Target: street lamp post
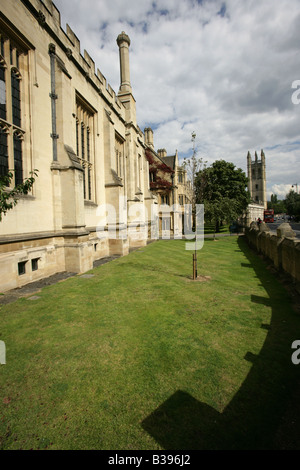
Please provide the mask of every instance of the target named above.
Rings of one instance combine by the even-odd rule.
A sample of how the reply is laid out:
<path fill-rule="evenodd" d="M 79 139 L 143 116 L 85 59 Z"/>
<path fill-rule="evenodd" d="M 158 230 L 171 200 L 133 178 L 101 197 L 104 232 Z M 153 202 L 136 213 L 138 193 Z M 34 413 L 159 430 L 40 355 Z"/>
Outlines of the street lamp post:
<path fill-rule="evenodd" d="M 292 186 L 292 188 L 296 187 L 296 192 L 298 195 L 298 183 L 294 183 Z"/>

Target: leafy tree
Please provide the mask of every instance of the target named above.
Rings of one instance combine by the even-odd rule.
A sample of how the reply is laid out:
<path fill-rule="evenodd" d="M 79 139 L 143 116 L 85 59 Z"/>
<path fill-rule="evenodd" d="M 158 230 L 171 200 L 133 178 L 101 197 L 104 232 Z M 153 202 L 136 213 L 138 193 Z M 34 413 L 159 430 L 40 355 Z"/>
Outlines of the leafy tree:
<path fill-rule="evenodd" d="M 285 213 L 286 211 L 285 202 L 282 200 L 278 200 L 277 195 L 272 194 L 271 196 L 271 200 L 267 202 L 267 207 L 268 209 L 272 209 L 274 210 L 274 214 L 278 214 Z"/>
<path fill-rule="evenodd" d="M 242 215 L 246 209 L 250 201 L 250 196 L 247 187 L 248 180 L 244 172 L 233 164 L 224 160 L 219 160 L 214 162 L 211 166 L 204 169 L 198 172 L 195 182 L 196 190 L 196 197 L 197 203 L 204 203 L 206 218 L 214 222 L 217 233 L 223 220 L 229 222 L 236 219 Z"/>
<path fill-rule="evenodd" d="M 286 209 L 285 202 L 286 201 L 280 200 L 274 205 L 274 214 L 279 214 L 286 213 Z"/>
<path fill-rule="evenodd" d="M 6 215 L 7 211 L 12 209 L 17 203 L 20 196 L 27 194 L 31 190 L 37 176 L 38 169 L 30 172 L 30 177 L 25 179 L 22 183 L 18 185 L 11 189 L 10 188 L 11 183 L 13 179 L 13 172 L 10 171 L 5 175 L 0 176 L 0 222 L 2 219 L 3 215 Z"/>
<path fill-rule="evenodd" d="M 274 195 L 273 193 L 271 196 L 271 203 L 274 205 L 278 203 L 278 199 L 276 194 Z"/>
<path fill-rule="evenodd" d="M 219 230 L 221 223 L 224 219 L 231 221 L 237 218 L 236 205 L 236 200 L 231 199 L 227 198 L 222 198 L 221 200 L 211 201 L 205 201 L 205 215 L 206 219 L 215 224 L 215 232 L 219 232 Z"/>
<path fill-rule="evenodd" d="M 294 216 L 297 220 L 300 219 L 300 194 L 297 194 L 295 191 L 291 190 L 286 196 L 285 203 L 287 215 Z"/>

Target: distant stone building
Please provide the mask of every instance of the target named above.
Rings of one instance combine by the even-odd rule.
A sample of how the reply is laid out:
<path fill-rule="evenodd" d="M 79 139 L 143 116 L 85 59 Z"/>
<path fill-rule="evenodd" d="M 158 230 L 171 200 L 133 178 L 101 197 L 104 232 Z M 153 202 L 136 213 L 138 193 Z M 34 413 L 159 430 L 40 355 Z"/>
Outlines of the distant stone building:
<path fill-rule="evenodd" d="M 264 217 L 264 210 L 267 209 L 266 179 L 266 164 L 265 155 L 262 149 L 261 152 L 261 158 L 262 159 L 258 160 L 258 156 L 255 150 L 255 158 L 253 161 L 249 150 L 247 156 L 247 166 L 248 186 L 248 190 L 250 193 L 251 198 L 251 202 L 247 208 L 246 221 L 246 225 L 250 226 L 251 222 L 256 221 L 259 217 L 262 221 Z"/>
<path fill-rule="evenodd" d="M 261 205 L 266 209 L 267 209 L 266 179 L 266 168 L 265 155 L 262 149 L 261 152 L 261 158 L 262 159 L 258 160 L 257 152 L 255 152 L 255 158 L 252 162 L 252 160 L 250 152 L 248 152 L 247 159 L 248 181 L 248 188 L 250 192 L 251 198 L 253 203 Z"/>
<path fill-rule="evenodd" d="M 179 166 L 178 155 L 177 149 L 175 155 L 168 156 L 166 149 L 162 149 L 154 150 L 153 137 L 153 132 L 151 128 L 145 128 L 144 132 L 145 136 L 146 151 L 146 155 L 149 165 L 149 169 L 150 189 L 153 195 L 157 198 L 156 202 L 160 207 L 160 211 L 158 215 L 159 221 L 159 233 L 161 236 L 165 232 L 170 231 L 172 235 L 177 235 L 177 232 L 182 233 L 183 225 L 184 204 L 191 204 L 192 195 L 191 194 L 191 185 L 187 178 L 186 171 L 183 167 Z"/>
<path fill-rule="evenodd" d="M 87 52 L 81 53 L 79 40 L 67 24 L 65 32 L 61 27 L 60 14 L 51 0 L 1 0 L 0 31 L 0 176 L 10 170 L 14 171 L 14 185 L 29 176 L 31 170 L 38 169 L 38 176 L 30 194 L 20 197 L 15 208 L 7 213 L 0 223 L 0 292 L 64 271 L 79 273 L 92 269 L 94 261 L 112 254 L 125 255 L 131 248 L 146 245 L 146 237 L 136 237 L 136 232 L 148 233 L 151 222 L 151 205 L 178 202 L 178 191 L 183 194 L 177 181 L 178 175 L 178 156 L 171 161 L 153 150 L 153 133 L 145 128 L 145 136 L 137 124 L 136 107 L 130 80 L 129 55 L 130 39 L 124 31 L 117 38 L 120 61 L 120 87 L 117 95 Z M 165 167 L 161 169 L 161 177 L 170 184 L 154 187 L 147 154 L 149 150 Z M 135 211 L 138 204 L 141 210 Z"/>

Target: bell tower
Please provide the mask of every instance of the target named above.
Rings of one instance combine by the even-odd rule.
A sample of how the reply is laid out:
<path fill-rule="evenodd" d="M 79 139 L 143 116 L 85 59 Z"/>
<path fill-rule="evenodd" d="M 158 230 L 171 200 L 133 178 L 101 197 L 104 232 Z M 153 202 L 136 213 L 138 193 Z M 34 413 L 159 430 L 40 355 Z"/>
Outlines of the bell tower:
<path fill-rule="evenodd" d="M 266 181 L 266 168 L 265 155 L 263 150 L 261 150 L 261 158 L 259 161 L 257 153 L 255 150 L 255 158 L 253 162 L 249 151 L 248 150 L 247 159 L 248 183 L 248 189 L 250 193 L 252 201 L 257 204 L 262 205 L 267 209 Z"/>

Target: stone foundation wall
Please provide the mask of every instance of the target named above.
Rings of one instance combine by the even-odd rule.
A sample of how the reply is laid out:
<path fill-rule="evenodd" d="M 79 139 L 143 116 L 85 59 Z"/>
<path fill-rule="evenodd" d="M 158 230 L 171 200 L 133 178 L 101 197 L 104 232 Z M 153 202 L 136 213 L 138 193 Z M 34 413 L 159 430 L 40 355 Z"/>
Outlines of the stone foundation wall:
<path fill-rule="evenodd" d="M 110 255 L 110 249 L 106 231 L 102 237 L 98 237 L 96 232 L 92 233 L 86 232 L 85 233 L 39 234 L 30 234 L 17 237 L 2 237 L 0 240 L 0 292 L 3 293 L 9 290 L 21 287 L 29 283 L 40 280 L 61 272 L 83 273 L 93 268 L 94 261 Z"/>
<path fill-rule="evenodd" d="M 64 242 L 63 237 L 51 237 L 40 239 L 30 239 L 13 242 L 1 243 L 0 250 L 0 292 L 2 293 L 15 288 L 21 287 L 27 284 L 50 276 L 57 273 L 66 271 Z"/>
<path fill-rule="evenodd" d="M 25 235 L 0 237 L 0 293 L 23 286 L 29 283 L 40 280 L 61 272 L 83 273 L 92 269 L 94 261 L 109 256 L 117 255 L 122 256 L 128 255 L 130 249 L 147 245 L 147 239 L 137 239 L 126 232 L 125 228 L 117 228 L 114 236 L 110 236 L 108 229 L 98 230 L 94 228 L 83 229 L 64 231 L 58 233 L 33 233 Z"/>

